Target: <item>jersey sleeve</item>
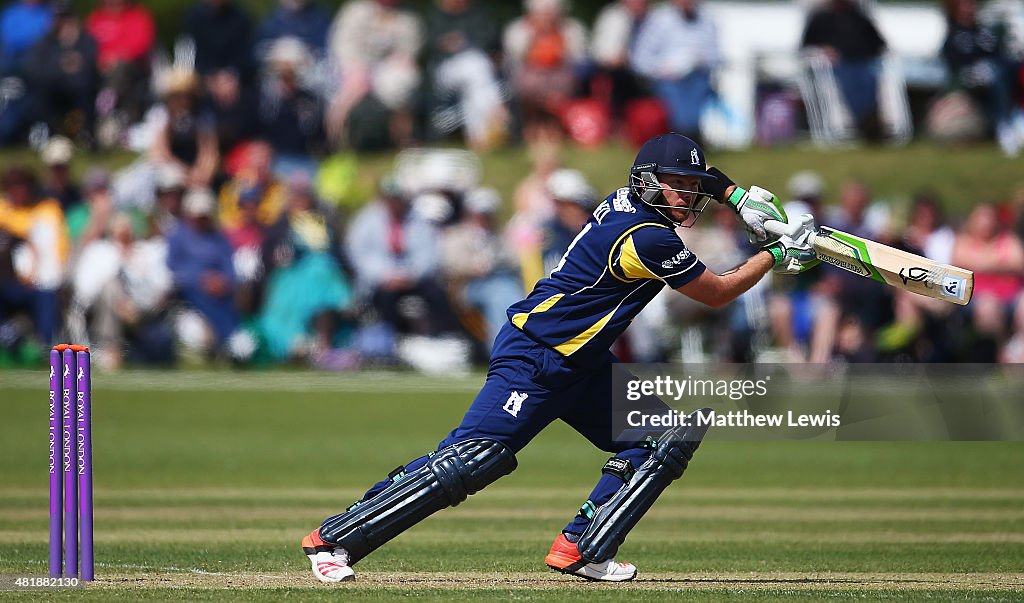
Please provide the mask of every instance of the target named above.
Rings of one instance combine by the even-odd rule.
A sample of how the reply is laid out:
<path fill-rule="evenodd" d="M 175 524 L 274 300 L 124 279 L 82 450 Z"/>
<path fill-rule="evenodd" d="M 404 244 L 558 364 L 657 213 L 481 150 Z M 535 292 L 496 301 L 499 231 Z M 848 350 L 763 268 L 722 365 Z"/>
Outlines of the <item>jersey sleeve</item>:
<path fill-rule="evenodd" d="M 679 288 L 696 278 L 707 269 L 704 265 L 685 245 L 674 230 L 659 226 L 643 226 L 624 236 L 617 255 L 618 260 L 612 268 L 619 276 L 627 279 L 650 278 L 660 279 L 673 289 Z"/>

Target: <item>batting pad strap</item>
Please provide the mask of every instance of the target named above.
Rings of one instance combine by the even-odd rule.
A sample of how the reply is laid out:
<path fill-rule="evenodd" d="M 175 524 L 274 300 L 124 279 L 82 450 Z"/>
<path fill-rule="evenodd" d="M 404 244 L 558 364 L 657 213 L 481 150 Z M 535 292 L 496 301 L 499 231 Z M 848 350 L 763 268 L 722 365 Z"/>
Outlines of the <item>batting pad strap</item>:
<path fill-rule="evenodd" d="M 629 459 L 614 457 L 610 457 L 602 468 L 602 473 L 611 475 L 621 478 L 624 482 L 628 482 L 632 477 L 635 471 Z"/>
<path fill-rule="evenodd" d="M 425 465 L 406 474 L 372 498 L 350 508 L 344 513 L 327 519 L 320 528 L 320 536 L 325 542 L 345 548 L 349 554 L 349 563 L 353 564 L 412 526 L 439 510 L 456 505 L 501 477 L 512 472 L 518 466 L 514 455 L 503 443 L 490 439 L 470 439 L 445 448 L 430 457 Z"/>
<path fill-rule="evenodd" d="M 682 475 L 708 428 L 709 424 L 697 418 L 709 416 L 710 409 L 701 409 L 690 414 L 687 423 L 668 431 L 659 438 L 657 447 L 652 454 L 608 501 L 599 507 L 577 544 L 581 556 L 590 563 L 601 563 L 613 557 L 629 532 L 651 507 L 667 486 Z"/>

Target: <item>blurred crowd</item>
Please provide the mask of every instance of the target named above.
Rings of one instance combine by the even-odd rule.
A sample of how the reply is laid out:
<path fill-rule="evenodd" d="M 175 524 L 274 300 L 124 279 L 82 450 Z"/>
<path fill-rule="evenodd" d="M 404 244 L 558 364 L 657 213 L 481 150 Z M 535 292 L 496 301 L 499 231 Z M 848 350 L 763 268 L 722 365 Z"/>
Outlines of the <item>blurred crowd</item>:
<path fill-rule="evenodd" d="M 65 135 L 84 148 L 126 147 L 185 163 L 194 183 L 210 184 L 239 144 L 256 137 L 273 145 L 279 162 L 313 167 L 316 159 L 338 149 L 371 150 L 458 137 L 473 150 L 486 150 L 511 139 L 528 141 L 567 134 L 581 143 L 596 144 L 615 134 L 639 143 L 656 131 L 674 130 L 700 140 L 704 112 L 721 104 L 715 76 L 726 60 L 718 25 L 700 0 L 612 0 L 602 6 L 590 26 L 570 14 L 568 0 L 523 0 L 521 14 L 505 24 L 495 20 L 487 3 L 471 0 L 436 0 L 417 13 L 398 0 L 347 0 L 332 14 L 315 0 L 281 0 L 259 20 L 234 0 L 191 0 L 169 50 L 158 43 L 153 15 L 145 3 L 128 0 L 97 0 L 84 16 L 69 0 L 12 0 L 0 12 L 0 144 L 42 144 L 50 135 Z M 992 0 L 981 11 L 974 0 L 944 0 L 947 36 L 939 51 L 949 79 L 928 111 L 929 130 L 938 137 L 994 136 L 1010 156 L 1024 147 L 1024 120 L 1020 108 L 1024 52 L 1024 4 L 1014 0 Z M 808 3 L 801 39 L 792 41 L 823 90 L 805 97 L 806 104 L 825 93 L 824 120 L 849 120 L 854 130 L 867 137 L 880 135 L 882 59 L 889 47 L 872 18 L 871 5 L 860 0 L 815 0 Z M 761 141 L 773 139 L 780 117 L 767 103 L 756 112 Z M 157 134 L 169 124 L 169 140 Z"/>
<path fill-rule="evenodd" d="M 220 359 L 237 363 L 299 362 L 331 370 L 397 363 L 443 372 L 484 359 L 506 308 L 556 265 L 604 194 L 560 162 L 565 138 L 592 145 L 616 135 L 637 143 L 668 128 L 701 139 L 701 108 L 715 98 L 714 71 L 722 60 L 715 23 L 696 0 L 607 2 L 590 29 L 569 14 L 565 0 L 525 0 L 522 14 L 500 28 L 482 1 L 437 0 L 421 15 L 394 0 L 348 0 L 333 16 L 313 0 L 281 0 L 260 23 L 232 0 L 190 2 L 171 54 L 158 47 L 153 16 L 143 2 L 100 0 L 83 19 L 65 0 L 14 0 L 0 10 L 0 143 L 34 148 L 44 169 L 8 164 L 0 180 L 0 364 L 34 357 L 55 340 L 89 343 L 103 368 Z M 976 270 L 976 299 L 966 310 L 914 297 L 825 268 L 781 284 L 764 283 L 724 312 L 710 312 L 671 295 L 660 298 L 632 326 L 616 349 L 625 360 L 807 358 L 1024 361 L 1020 211 L 1023 199 L 976 207 L 961 225 L 946 224 L 934 195 L 921 192 L 908 216 L 872 199 L 863 183 L 844 184 L 835 213 L 820 215 L 822 223 Z M 1019 89 L 1020 57 L 1008 29 L 978 18 L 974 0 L 948 1 L 949 36 L 942 52 L 950 73 L 949 93 L 984 113 L 984 126 L 1010 155 L 1024 145 Z M 809 12 L 801 45 L 827 58 L 845 102 L 865 135 L 871 134 L 883 40 L 863 5 L 851 0 L 824 0 Z M 682 236 L 713 269 L 725 270 L 750 252 L 731 216 L 722 211 Z M 514 139 L 527 144 L 533 164 L 509 199 L 482 184 L 478 154 Z M 374 192 L 356 190 L 357 151 L 403 149 Z M 794 175 L 791 213 L 824 213 L 821 182 L 811 173 Z M 107 149 L 132 150 L 136 160 L 113 173 L 95 165 L 76 178 L 75 157 Z M 423 148 L 456 137 L 467 150 Z"/>

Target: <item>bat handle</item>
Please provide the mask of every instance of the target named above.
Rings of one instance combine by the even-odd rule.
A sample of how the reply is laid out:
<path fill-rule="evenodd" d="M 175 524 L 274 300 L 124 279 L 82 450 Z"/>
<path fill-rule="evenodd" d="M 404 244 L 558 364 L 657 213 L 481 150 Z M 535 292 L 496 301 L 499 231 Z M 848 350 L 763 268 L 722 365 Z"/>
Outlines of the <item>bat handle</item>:
<path fill-rule="evenodd" d="M 788 223 L 772 220 L 765 221 L 764 226 L 767 232 L 776 236 L 794 236 L 802 232 L 806 229 L 815 230 L 814 219 L 811 214 L 803 214 Z"/>

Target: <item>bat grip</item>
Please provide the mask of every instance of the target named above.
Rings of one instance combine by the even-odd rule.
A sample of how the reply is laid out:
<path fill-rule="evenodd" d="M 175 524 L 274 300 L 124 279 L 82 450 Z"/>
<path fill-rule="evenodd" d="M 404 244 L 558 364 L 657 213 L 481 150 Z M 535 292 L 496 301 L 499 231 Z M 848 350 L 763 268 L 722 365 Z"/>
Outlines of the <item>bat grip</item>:
<path fill-rule="evenodd" d="M 794 237 L 807 229 L 815 230 L 814 220 L 812 214 L 803 214 L 788 223 L 784 223 L 776 220 L 768 220 L 764 222 L 765 230 L 769 233 L 776 236 L 787 236 Z"/>

